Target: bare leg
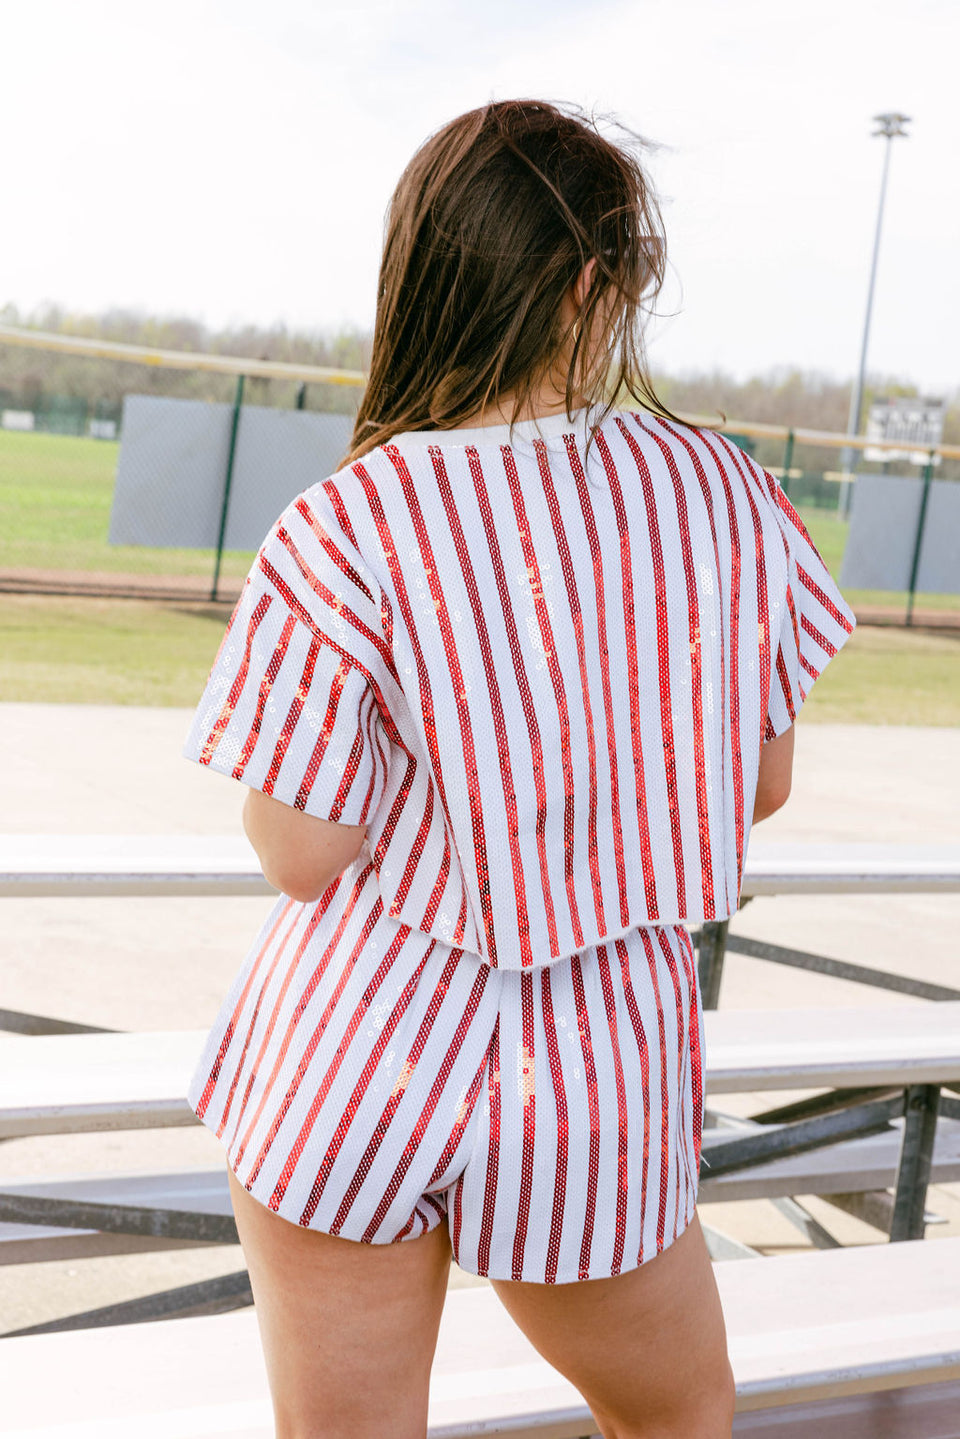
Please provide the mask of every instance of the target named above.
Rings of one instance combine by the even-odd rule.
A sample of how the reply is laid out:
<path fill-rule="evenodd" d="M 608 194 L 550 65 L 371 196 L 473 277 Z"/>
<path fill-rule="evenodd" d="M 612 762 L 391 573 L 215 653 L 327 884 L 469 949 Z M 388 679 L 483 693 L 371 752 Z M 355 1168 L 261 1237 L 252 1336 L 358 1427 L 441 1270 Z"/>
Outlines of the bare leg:
<path fill-rule="evenodd" d="M 539 1352 L 581 1391 L 606 1439 L 730 1439 L 734 1394 L 720 1300 L 698 1219 L 662 1254 L 633 1271 L 617 1277 L 557 1285 L 493 1281 L 499 1298 Z"/>
<path fill-rule="evenodd" d="M 418 1239 L 387 1245 L 364 1244 L 305 1229 L 279 1217 L 251 1197 L 230 1172 L 231 1198 L 252 1285 L 275 1411 L 277 1439 L 417 1439 L 426 1433 L 430 1372 L 444 1300 L 450 1260 L 450 1241 L 444 1224 Z"/>

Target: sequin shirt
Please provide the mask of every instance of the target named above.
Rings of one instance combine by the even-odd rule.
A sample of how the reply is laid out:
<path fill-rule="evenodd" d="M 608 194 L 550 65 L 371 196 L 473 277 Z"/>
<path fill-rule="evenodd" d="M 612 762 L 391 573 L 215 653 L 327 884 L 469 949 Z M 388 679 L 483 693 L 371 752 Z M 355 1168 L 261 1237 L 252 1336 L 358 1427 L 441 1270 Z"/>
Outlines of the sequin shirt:
<path fill-rule="evenodd" d="M 725 438 L 639 413 L 613 412 L 587 442 L 590 411 L 507 427 L 402 435 L 298 496 L 268 534 L 245 583 L 190 731 L 187 756 L 320 818 L 363 825 L 385 914 L 501 969 L 540 966 L 643 926 L 723 918 L 736 910 L 763 743 L 789 729 L 811 686 L 855 623 L 794 509 L 775 480 Z"/>

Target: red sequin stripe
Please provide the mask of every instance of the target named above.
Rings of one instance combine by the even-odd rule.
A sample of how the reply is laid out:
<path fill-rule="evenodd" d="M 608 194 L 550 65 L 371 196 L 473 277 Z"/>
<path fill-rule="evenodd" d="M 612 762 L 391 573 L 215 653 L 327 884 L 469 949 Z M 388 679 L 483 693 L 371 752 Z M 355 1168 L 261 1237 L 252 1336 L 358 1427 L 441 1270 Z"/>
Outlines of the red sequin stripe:
<path fill-rule="evenodd" d="M 656 1236 L 658 1254 L 662 1250 L 665 1237 L 667 1192 L 669 1169 L 669 1145 L 671 1130 L 663 1001 L 660 989 L 653 943 L 647 930 L 642 928 L 639 932 L 646 957 L 653 991 L 658 1022 L 661 1109 L 659 1129 L 660 1148 L 659 1177 L 659 1200 Z"/>
<path fill-rule="evenodd" d="M 797 569 L 799 578 L 805 589 L 812 594 L 835 622 L 848 634 L 852 633 L 853 626 L 848 618 L 842 614 L 831 599 L 802 566 L 798 562 Z"/>
<path fill-rule="evenodd" d="M 254 1085 L 269 1054 L 270 1042 L 287 993 L 298 970 L 299 962 L 308 949 L 315 931 L 336 893 L 336 886 L 330 886 L 311 915 L 292 959 L 285 969 L 279 991 L 275 997 L 256 1056 L 250 1067 L 245 1088 L 237 1112 L 232 1134 L 227 1144 L 232 1148 L 236 1143 Z M 325 972 L 354 907 L 361 893 L 365 877 L 371 872 L 368 866 L 345 903 L 346 913 L 342 916 L 332 941 L 316 963 L 307 988 L 309 994 L 313 993 Z M 235 1070 L 230 1097 L 224 1119 L 228 1116 L 233 1093 L 244 1070 L 247 1048 L 256 1034 L 257 1011 L 248 1026 L 243 1055 Z M 259 1118 L 266 1100 L 265 1093 L 234 1157 L 236 1165 L 242 1159 L 253 1127 Z M 306 999 L 301 993 L 294 1016 L 283 1042 L 281 1056 L 285 1055 L 297 1019 L 305 1007 Z M 275 960 L 262 988 L 256 1007 L 266 998 L 269 985 L 278 966 Z M 278 1068 L 276 1063 L 269 1080 L 270 1086 L 274 1081 Z"/>
<path fill-rule="evenodd" d="M 454 1260 L 459 1264 L 460 1260 L 460 1242 L 462 1230 L 462 1203 L 463 1175 L 461 1174 L 455 1182 L 452 1213 L 453 1217 L 453 1224 L 451 1238 L 451 1243 Z"/>
<path fill-rule="evenodd" d="M 247 1180 L 249 1185 L 254 1182 L 298 1091 L 322 1036 L 362 953 L 372 930 L 382 914 L 382 902 L 377 894 L 362 931 L 345 962 L 332 993 L 302 1052 L 294 1075 L 279 1106 L 274 1106 L 274 1116 Z M 319 1106 L 333 1081 L 365 1009 L 393 961 L 407 934 L 401 930 L 367 988 L 324 1078 L 322 1092 L 315 1093 L 311 1108 L 285 1161 L 279 1180 L 269 1201 L 270 1207 L 277 1207 L 301 1154 Z M 273 1095 L 274 1086 L 291 1041 L 306 1008 L 306 995 L 299 1001 L 268 1079 L 263 1086 L 263 1094 L 256 1114 L 246 1132 L 235 1166 L 239 1161 L 267 1099 Z M 312 979 L 310 993 L 316 988 L 314 981 L 323 972 L 336 947 L 345 923 L 340 926 Z"/>
<path fill-rule="evenodd" d="M 357 879 L 331 941 L 316 965 L 309 980 L 301 990 L 294 1012 L 288 1021 L 280 1044 L 271 1051 L 271 1041 L 286 993 L 297 972 L 297 963 L 290 965 L 278 994 L 257 1056 L 252 1066 L 247 1091 L 241 1111 L 245 1110 L 254 1080 L 261 1082 L 261 1097 L 255 1111 L 251 1116 L 235 1154 L 235 1167 L 240 1163 L 275 1085 L 289 1049 L 310 1000 L 325 972 L 353 913 L 361 898 L 372 871 L 369 865 Z M 382 911 L 382 903 L 373 881 L 374 900 L 355 945 L 343 967 L 314 1038 L 316 1042 L 349 978 L 353 968 Z M 282 1113 L 276 1113 L 269 1135 L 257 1158 L 255 1172 L 259 1169 L 293 1097 L 299 1080 L 295 1080 L 286 1094 Z M 313 915 L 302 948 L 298 947 L 298 961 L 315 927 Z M 260 1070 L 267 1058 L 273 1058 L 270 1073 L 264 1077 Z"/>
<path fill-rule="evenodd" d="M 554 903 L 551 889 L 545 839 L 547 812 L 547 793 L 540 731 L 517 628 L 510 589 L 506 576 L 491 505 L 477 450 L 467 446 L 466 454 L 481 515 L 514 668 L 514 673 L 531 749 L 531 763 L 537 803 L 536 836 L 542 895 L 548 928 L 550 957 L 559 957 L 559 948 Z"/>
<path fill-rule="evenodd" d="M 730 746 L 733 757 L 736 843 L 738 855 L 743 851 L 743 814 L 742 769 L 740 754 L 738 596 L 740 577 L 740 552 L 735 509 L 730 491 L 729 478 L 720 464 L 706 437 L 702 436 L 707 449 L 716 463 L 724 497 L 731 543 L 732 568 L 730 594 L 730 707 L 728 712 L 727 652 L 725 643 L 720 643 L 721 712 L 725 715 L 730 714 Z M 714 554 L 716 582 L 721 619 L 724 619 L 725 602 L 724 567 L 721 563 L 714 503 L 714 493 L 701 460 L 694 446 L 682 433 L 664 419 L 657 417 L 655 422 L 683 448 L 692 463 L 700 488 L 708 518 Z M 706 913 L 719 912 L 714 898 L 714 907 Z M 650 432 L 650 425 L 635 417 Z M 726 874 L 724 874 L 724 886 L 726 898 Z"/>
<path fill-rule="evenodd" d="M 801 613 L 800 620 L 800 625 L 804 632 L 808 634 L 827 655 L 830 659 L 837 654 L 837 647 L 824 636 L 812 623 L 805 614 Z M 813 677 L 817 678 L 819 672 L 813 670 L 806 666 Z M 801 653 L 801 661 L 806 665 L 803 655 Z"/>
<path fill-rule="evenodd" d="M 465 887 L 461 886 L 462 893 L 461 898 L 461 904 L 457 922 L 454 931 L 454 937 L 457 943 L 461 943 L 466 931 L 467 907 L 467 895 Z M 448 863 L 449 848 L 445 833 L 445 863 Z M 487 961 L 492 967 L 496 967 L 495 957 L 488 956 Z"/>
<path fill-rule="evenodd" d="M 693 1104 L 692 1123 L 694 1150 L 694 1162 L 691 1172 L 691 1178 L 695 1187 L 698 1182 L 702 1135 L 703 1089 L 702 1084 L 702 1064 L 698 1017 L 698 976 L 692 941 L 688 930 L 678 927 L 675 931 L 681 947 L 690 994 L 688 1027 L 690 1046 L 692 1100 Z"/>
<path fill-rule="evenodd" d="M 640 699 L 636 629 L 634 609 L 633 566 L 627 519 L 622 490 L 611 453 L 603 434 L 597 431 L 595 440 L 606 473 L 620 536 L 620 559 L 624 630 L 626 639 L 628 685 L 636 803 L 635 812 L 639 837 L 647 916 L 650 920 L 658 918 L 658 905 L 645 790 L 645 777 L 641 738 Z"/>
<path fill-rule="evenodd" d="M 598 1089 L 589 1017 L 586 1003 L 580 958 L 574 955 L 571 960 L 571 975 L 577 1013 L 578 1029 L 584 1065 L 584 1081 L 588 1106 L 590 1132 L 589 1136 L 586 1201 L 578 1274 L 580 1280 L 590 1279 L 590 1255 L 595 1222 L 600 1158 L 600 1123 Z"/>
<path fill-rule="evenodd" d="M 429 1205 L 441 1221 L 445 1220 L 446 1216 L 446 1211 L 442 1203 L 433 1195 L 425 1192 L 422 1196 L 424 1203 Z"/>
<path fill-rule="evenodd" d="M 393 678 L 398 680 L 392 655 L 382 633 L 372 629 L 332 590 L 325 584 L 307 562 L 289 533 L 282 527 L 276 531 L 276 538 L 290 556 L 308 586 L 330 612 L 343 620 L 375 648 L 382 663 Z M 262 571 L 285 598 L 292 593 L 270 561 L 261 555 L 259 563 Z M 290 605 L 301 617 L 305 614 L 312 628 L 317 629 L 316 619 L 310 617 L 298 601 Z M 348 650 L 340 650 L 358 668 L 363 668 L 360 662 Z M 330 635 L 324 635 L 333 648 L 342 649 Z M 364 670 L 371 682 L 373 678 Z"/>
<path fill-rule="evenodd" d="M 608 952 L 605 946 L 599 946 L 597 953 L 597 962 L 607 1020 L 611 1056 L 614 1067 L 618 1110 L 618 1173 L 614 1244 L 611 1275 L 617 1275 L 621 1271 L 625 1242 L 627 1196 L 630 1189 L 629 1160 L 629 1119 L 614 993 Z"/>
<path fill-rule="evenodd" d="M 564 787 L 564 862 L 565 884 L 575 948 L 583 947 L 583 934 L 576 897 L 574 863 L 574 843 L 575 789 L 570 748 L 570 725 L 562 674 L 559 665 L 535 550 L 532 540 L 514 455 L 510 446 L 500 446 L 524 555 L 529 583 L 558 713 Z"/>
<path fill-rule="evenodd" d="M 342 532 L 354 549 L 359 553 L 359 544 L 342 497 L 334 480 L 330 479 L 323 483 L 322 487 L 331 504 Z M 361 466 L 355 465 L 352 470 L 359 479 L 365 472 Z"/>
<path fill-rule="evenodd" d="M 266 970 L 261 976 L 252 1012 L 244 1024 L 243 1040 L 239 1055 L 234 1055 L 231 1064 L 231 1075 L 228 1092 L 222 1107 L 217 1129 L 218 1138 L 223 1139 L 241 1078 L 245 1072 L 248 1053 L 256 1035 L 262 1007 L 266 1002 L 270 987 L 284 957 L 288 943 L 296 931 L 300 916 L 299 908 L 294 914 L 291 924 Z M 242 1119 L 242 1111 L 248 1097 L 253 1080 L 251 1075 L 237 1114 L 231 1139 L 224 1143 L 232 1143 Z M 294 957 L 294 962 L 305 946 L 305 940 L 302 936 Z M 238 1005 L 237 1014 L 238 1021 L 240 1011 Z"/>
<path fill-rule="evenodd" d="M 669 630 L 665 573 L 656 507 L 656 498 L 649 469 L 641 448 L 623 420 L 618 417 L 616 423 L 626 442 L 637 467 L 643 491 L 654 575 L 658 655 L 659 690 L 664 763 L 679 912 L 685 914 L 687 907 L 676 764 L 673 735 L 669 656 Z"/>
<path fill-rule="evenodd" d="M 744 798 L 741 732 L 740 655 L 740 596 L 742 563 L 740 531 L 730 477 L 708 435 L 705 431 L 699 438 L 714 462 L 723 492 L 731 550 L 731 570 L 729 592 L 729 701 L 730 745 L 734 794 L 735 841 L 737 869 L 737 893 L 733 896 L 727 895 L 728 907 L 736 905 L 739 891 L 744 849 Z M 708 484 L 706 473 L 688 442 L 683 441 L 694 459 L 702 487 Z M 714 543 L 721 600 L 721 615 L 723 590 L 718 546 L 714 532 Z M 724 680 L 724 702 L 726 707 L 726 648 L 721 646 Z"/>
<path fill-rule="evenodd" d="M 517 1059 L 519 1070 L 518 1078 L 523 1105 L 521 1165 L 518 1208 L 512 1257 L 512 1279 L 521 1280 L 523 1276 L 523 1258 L 528 1227 L 532 1191 L 536 1127 L 535 1120 L 536 1101 L 535 1084 L 535 1046 L 532 972 L 528 970 L 520 973 L 520 982 L 522 1047 Z"/>
<path fill-rule="evenodd" d="M 433 948 L 432 942 L 393 1007 L 368 1056 L 358 1081 L 346 1106 L 314 1180 L 298 1223 L 308 1226 L 316 1211 L 328 1180 L 358 1108 L 396 1029 L 412 1000 Z M 380 986 L 410 935 L 405 928 L 397 934 L 349 1022 L 346 1033 L 318 1089 L 270 1202 L 279 1202 L 344 1057 Z"/>
<path fill-rule="evenodd" d="M 374 856 L 378 869 L 382 866 L 397 826 L 400 820 L 412 787 L 417 767 L 417 761 L 411 753 L 404 748 L 407 757 L 404 775 L 393 801 L 386 820 L 380 831 L 374 852 Z"/>
<path fill-rule="evenodd" d="M 403 1156 L 386 1188 L 373 1218 L 363 1236 L 363 1240 L 371 1241 L 392 1203 L 426 1133 L 479 1006 L 483 991 L 491 972 L 489 967 L 480 965 L 468 1000 L 425 1103 L 403 1152 Z M 349 1207 L 346 1199 L 334 1224 L 341 1225 Z M 390 1121 L 385 1110 L 383 1118 L 377 1127 L 377 1133 Z M 463 951 L 452 950 L 453 959 L 458 963 Z M 438 1001 L 435 995 L 431 1003 L 439 1009 L 443 994 Z M 360 1176 L 363 1163 L 367 1158 L 366 1154 L 358 1172 Z M 337 1227 L 330 1231 L 337 1234 Z"/>
<path fill-rule="evenodd" d="M 782 645 L 778 648 L 776 664 L 776 671 L 791 725 L 796 720 L 796 712 L 793 700 L 793 686 L 787 670 Z"/>
<path fill-rule="evenodd" d="M 305 810 L 307 800 L 315 782 L 323 757 L 336 730 L 337 713 L 345 682 L 349 672 L 349 666 L 341 660 L 330 686 L 327 710 L 316 742 L 304 772 L 300 786 L 293 802 L 295 809 Z"/>
<path fill-rule="evenodd" d="M 197 1106 L 198 1117 L 203 1119 L 220 1075 L 225 1057 L 235 1034 L 239 1017 L 244 1007 L 265 955 L 274 941 L 280 925 L 289 914 L 293 901 L 288 900 L 278 912 L 275 920 L 250 966 L 248 975 L 225 1029 L 222 1040 Z M 281 953 L 292 931 L 292 925 L 279 946 Z"/>
<path fill-rule="evenodd" d="M 517 928 L 523 966 L 533 965 L 533 957 L 530 944 L 523 865 L 518 843 L 519 826 L 515 790 L 500 688 L 475 573 L 441 450 L 435 445 L 429 449 L 438 486 L 469 599 L 482 658 L 495 729 L 500 739 L 497 750 L 500 765 L 517 914 Z M 464 692 L 460 703 L 466 707 L 467 698 Z"/>
<path fill-rule="evenodd" d="M 556 1279 L 566 1199 L 569 1138 L 569 1124 L 568 1109 L 551 994 L 551 967 L 545 964 L 540 970 L 541 1001 L 548 1061 L 553 1086 L 557 1123 L 557 1157 L 554 1181 L 554 1189 L 545 1270 L 545 1283 L 555 1283 Z"/>
<path fill-rule="evenodd" d="M 419 1203 L 414 1208 L 410 1218 L 404 1226 L 394 1238 L 393 1242 L 399 1242 L 412 1232 L 415 1224 L 419 1221 L 420 1227 L 420 1238 L 430 1230 L 429 1215 L 420 1209 Z M 425 1193 L 422 1197 L 426 1205 L 438 1216 L 441 1221 L 445 1219 L 446 1213 L 442 1205 L 432 1196 Z"/>
<path fill-rule="evenodd" d="M 625 943 L 621 938 L 614 942 L 620 966 L 624 997 L 637 1048 L 641 1071 L 641 1096 L 643 1116 L 641 1162 L 640 1205 L 640 1246 L 637 1263 L 642 1263 L 645 1257 L 644 1248 L 645 1219 L 648 1183 L 651 1120 L 648 1047 L 643 1023 L 632 982 L 629 954 Z"/>
<path fill-rule="evenodd" d="M 425 1049 L 449 986 L 458 967 L 462 951 L 450 950 L 439 980 L 429 1001 L 412 1044 L 356 1169 L 344 1192 L 329 1232 L 338 1235 L 381 1147 Z M 370 1243 L 396 1193 L 416 1150 L 418 1120 L 402 1152 L 400 1165 L 396 1169 L 375 1213 L 374 1219 L 362 1237 Z M 364 1100 L 369 1083 L 367 1075 L 370 1055 L 359 1080 L 345 1106 L 345 1115 L 355 1116 Z"/>
<path fill-rule="evenodd" d="M 697 807 L 702 901 L 705 915 L 716 914 L 710 837 L 709 797 L 706 788 L 702 684 L 702 644 L 695 567 L 690 537 L 689 514 L 684 486 L 672 448 L 656 433 L 643 423 L 638 415 L 633 415 L 638 427 L 652 438 L 663 456 L 673 485 L 678 519 L 678 528 L 686 586 L 691 679 L 691 691 L 696 803 Z M 686 897 L 679 913 L 687 913 Z"/>
<path fill-rule="evenodd" d="M 764 734 L 759 745 L 762 750 L 763 740 L 773 737 L 770 732 L 773 728 L 768 713 L 771 678 L 771 664 L 772 638 L 770 634 L 767 586 L 762 525 L 758 508 L 751 491 L 751 482 L 764 493 L 757 476 L 751 467 L 744 468 L 741 462 L 744 457 L 740 451 L 722 436 L 715 436 L 732 463 L 743 485 L 743 493 L 750 509 L 754 533 L 754 549 L 759 632 L 758 649 L 760 668 L 760 727 Z M 742 871 L 743 855 L 741 850 L 738 854 L 738 884 Z"/>
<path fill-rule="evenodd" d="M 375 792 L 380 768 L 383 759 L 375 739 L 375 726 L 376 706 L 372 692 L 368 690 L 365 696 L 365 713 L 362 707 L 356 742 L 368 754 L 370 775 L 365 795 L 361 805 L 359 822 L 365 823 L 370 813 L 373 796 Z"/>
<path fill-rule="evenodd" d="M 382 691 L 374 674 L 356 658 L 329 636 L 321 635 L 323 642 L 338 653 L 363 675 L 376 696 L 382 720 L 392 740 L 403 747 L 402 738 L 392 718 Z M 315 633 L 319 634 L 315 620 L 280 575 L 271 562 L 261 555 L 258 562 L 261 571 L 283 600 L 286 606 Z M 395 679 L 397 674 L 386 643 L 381 636 L 377 646 L 382 656 L 387 655 L 386 667 Z"/>
<path fill-rule="evenodd" d="M 474 1112 L 483 1084 L 483 1079 L 488 1060 L 488 1053 L 484 1052 L 478 1069 L 467 1087 L 457 1111 L 456 1118 L 447 1141 L 427 1185 L 427 1190 L 432 1190 L 443 1178 L 452 1161 Z M 425 1192 L 423 1197 L 430 1200 L 438 1207 L 438 1213 L 445 1214 L 443 1206 L 438 1204 L 433 1195 Z M 489 966 L 480 966 L 480 973 L 486 977 L 492 972 Z M 456 1251 L 456 1234 L 454 1240 L 454 1248 Z"/>
<path fill-rule="evenodd" d="M 430 761 L 433 782 L 437 785 L 443 810 L 450 812 L 444 785 L 436 732 L 436 718 L 428 669 L 418 637 L 413 609 L 409 597 L 403 571 L 378 490 L 363 468 L 358 466 L 362 473 L 362 485 L 392 579 L 397 600 L 413 652 L 417 671 L 419 690 L 419 704 L 422 716 L 424 734 Z M 384 449 L 392 461 L 400 456 L 388 446 Z M 408 792 L 401 790 L 405 803 Z"/>
<path fill-rule="evenodd" d="M 240 780 L 255 748 L 260 734 L 263 717 L 268 699 L 276 677 L 286 656 L 292 634 L 297 623 L 296 616 L 288 615 L 284 623 L 279 640 L 262 678 L 259 687 L 255 711 L 250 729 L 232 773 L 234 779 Z"/>
<path fill-rule="evenodd" d="M 369 587 L 355 568 L 337 547 L 333 540 L 303 496 L 296 501 L 296 511 L 306 523 L 324 551 L 337 567 L 368 600 L 372 600 L 373 596 Z"/>
<path fill-rule="evenodd" d="M 344 806 L 347 801 L 351 787 L 359 772 L 364 750 L 364 736 L 361 722 L 358 726 L 337 792 L 326 817 L 333 822 L 341 822 Z M 368 784 L 367 794 L 369 795 L 372 779 Z"/>
<path fill-rule="evenodd" d="M 604 662 L 601 666 L 601 682 L 606 726 L 613 834 L 614 859 L 617 875 L 621 925 L 625 927 L 630 923 L 628 891 L 624 859 L 616 739 L 609 666 Z M 600 544 L 588 487 L 574 436 L 566 435 L 564 440 L 580 503 L 589 545 L 593 558 L 597 619 L 597 641 L 599 655 L 608 656 L 609 650 L 604 578 Z M 604 924 L 598 932 L 603 933 L 606 928 Z"/>
<path fill-rule="evenodd" d="M 798 513 L 790 501 L 782 487 L 769 472 L 764 471 L 769 484 L 771 494 L 775 500 L 779 509 L 784 513 L 793 525 L 808 541 L 813 546 L 805 527 Z"/>
<path fill-rule="evenodd" d="M 272 795 L 289 744 L 300 718 L 312 682 L 314 670 L 321 646 L 319 638 L 314 635 L 311 639 L 299 686 L 296 691 L 283 726 L 262 786 L 264 794 Z"/>
<path fill-rule="evenodd" d="M 674 1141 L 672 1158 L 676 1173 L 676 1206 L 673 1231 L 676 1235 L 680 1215 L 680 1196 L 682 1171 L 686 1171 L 681 1156 L 682 1133 L 681 1128 L 683 1089 L 684 1055 L 688 1041 L 686 1030 L 683 999 L 678 971 L 677 956 L 667 932 L 660 927 L 656 932 L 658 942 L 672 985 L 674 994 L 677 1040 L 677 1052 L 676 1125 L 665 1137 Z"/>
<path fill-rule="evenodd" d="M 400 479 L 401 487 L 418 543 L 443 644 L 446 662 L 454 695 L 462 698 L 457 707 L 471 821 L 475 868 L 478 886 L 483 928 L 486 936 L 487 956 L 492 964 L 496 962 L 496 942 L 490 890 L 489 865 L 476 750 L 462 670 L 448 606 L 429 533 L 409 470 L 401 455 L 390 445 L 386 450 Z M 444 809 L 450 813 L 444 794 Z"/>
<path fill-rule="evenodd" d="M 596 744 L 585 649 L 583 612 L 575 577 L 571 553 L 550 469 L 546 446 L 539 440 L 535 445 L 541 481 L 552 523 L 576 642 L 587 745 L 587 785 L 588 801 L 587 858 L 590 871 L 597 930 L 598 934 L 604 934 L 607 928 L 604 912 L 597 840 L 597 771 Z M 536 577 L 537 595 L 543 594 L 538 571 Z M 562 702 L 561 715 L 566 716 L 566 697 L 563 693 Z M 573 812 L 573 796 L 571 792 L 569 798 L 571 821 Z M 572 844 L 567 845 L 572 873 Z M 551 635 L 550 645 L 551 655 L 556 654 Z M 594 564 L 599 552 L 594 548 Z M 564 754 L 568 747 L 564 741 Z"/>
<path fill-rule="evenodd" d="M 245 684 L 250 667 L 252 647 L 256 631 L 272 603 L 271 596 L 263 595 L 257 603 L 248 621 L 244 653 L 227 698 L 200 754 L 199 764 L 210 765 L 222 737 L 229 724 Z M 239 614 L 239 609 L 235 611 L 234 620 Z"/>
<path fill-rule="evenodd" d="M 426 801 L 415 842 L 411 845 L 401 880 L 392 907 L 400 911 L 405 901 L 411 885 L 428 835 L 432 826 L 433 820 L 435 790 L 433 784 L 428 783 Z M 443 890 L 438 880 L 431 902 L 434 914 Z M 449 872 L 449 850 L 446 854 L 445 872 Z"/>
<path fill-rule="evenodd" d="M 477 1251 L 477 1266 L 479 1275 L 486 1275 L 489 1270 L 490 1252 L 497 1195 L 501 1118 L 501 1083 L 499 1049 L 499 1018 L 498 1014 L 490 1044 L 490 1063 L 488 1083 L 489 1112 L 489 1140 L 484 1195 Z"/>

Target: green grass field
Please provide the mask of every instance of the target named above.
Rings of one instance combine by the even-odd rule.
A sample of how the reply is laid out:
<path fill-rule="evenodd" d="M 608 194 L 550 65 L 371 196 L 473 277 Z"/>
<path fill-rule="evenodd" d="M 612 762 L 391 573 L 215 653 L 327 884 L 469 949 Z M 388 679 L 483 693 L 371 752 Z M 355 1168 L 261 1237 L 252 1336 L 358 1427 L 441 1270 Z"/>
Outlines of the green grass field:
<path fill-rule="evenodd" d="M 189 706 L 195 703 L 216 651 L 230 607 L 147 601 L 0 595 L 0 694 L 5 700 Z M 107 538 L 117 446 L 106 442 L 68 437 L 0 432 L 0 569 L 30 568 L 171 575 L 210 575 L 213 559 L 211 552 L 111 547 Z M 960 632 L 861 627 L 812 692 L 803 721 L 945 725 L 960 724 Z M 804 515 L 816 545 L 835 574 L 841 561 L 848 526 L 830 513 L 811 511 Z M 223 573 L 241 576 L 249 566 L 250 555 L 227 554 Z M 852 593 L 847 596 L 854 606 L 878 601 L 893 609 L 898 597 Z M 935 601 L 939 608 L 958 607 L 960 596 Z"/>
<path fill-rule="evenodd" d="M 181 576 L 213 574 L 214 551 L 109 545 L 109 524 L 119 444 L 80 437 L 0 431 L 0 570 L 23 568 Z M 224 556 L 222 574 L 240 576 L 246 573 L 252 556 L 230 553 Z"/>

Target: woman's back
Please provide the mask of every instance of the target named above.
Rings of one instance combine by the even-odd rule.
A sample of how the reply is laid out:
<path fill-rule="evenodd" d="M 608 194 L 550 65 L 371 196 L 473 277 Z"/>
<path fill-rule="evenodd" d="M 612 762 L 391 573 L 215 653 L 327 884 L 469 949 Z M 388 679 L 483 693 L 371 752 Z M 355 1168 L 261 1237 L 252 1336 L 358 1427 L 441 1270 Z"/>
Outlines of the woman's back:
<path fill-rule="evenodd" d="M 248 636 L 251 615 L 268 600 L 271 613 L 235 654 L 248 676 L 225 728 L 212 711 L 197 719 L 212 739 L 206 760 L 253 785 L 275 767 L 278 794 L 303 792 L 303 748 L 264 722 L 263 674 L 280 695 L 296 688 L 303 659 L 295 643 L 276 648 L 294 614 L 368 685 L 378 718 L 368 726 L 368 763 L 356 763 L 348 788 L 378 787 L 367 835 L 390 916 L 507 969 L 543 964 L 645 923 L 721 918 L 735 911 L 763 740 L 788 729 L 810 683 L 849 632 L 852 624 L 802 526 L 773 480 L 723 438 L 640 413 L 612 412 L 588 440 L 591 411 L 501 427 L 402 434 L 299 498 L 268 538 L 234 626 Z"/>

